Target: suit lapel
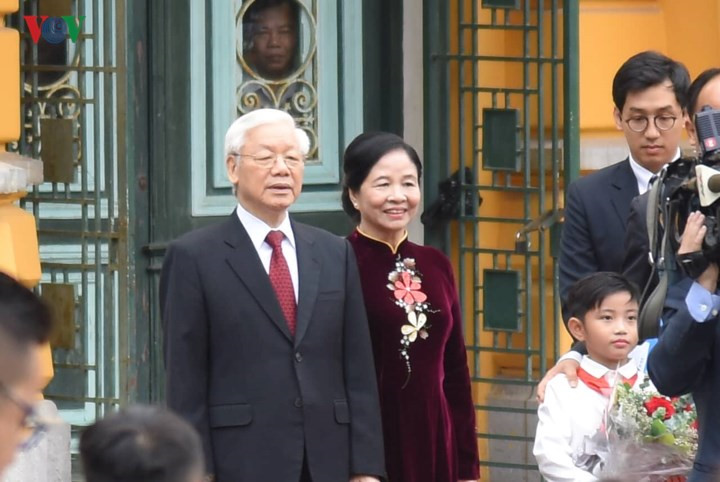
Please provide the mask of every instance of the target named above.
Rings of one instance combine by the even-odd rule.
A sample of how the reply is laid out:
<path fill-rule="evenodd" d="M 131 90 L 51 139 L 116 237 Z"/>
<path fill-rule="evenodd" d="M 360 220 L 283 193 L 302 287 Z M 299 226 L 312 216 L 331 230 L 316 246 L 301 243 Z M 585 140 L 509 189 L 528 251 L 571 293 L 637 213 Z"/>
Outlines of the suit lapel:
<path fill-rule="evenodd" d="M 288 339 L 293 341 L 278 301 L 267 274 L 264 269 L 256 250 L 247 232 L 238 219 L 234 211 L 230 218 L 227 222 L 225 233 L 225 243 L 232 248 L 226 258 L 227 263 L 252 295 L 257 303 L 261 307 L 276 326 Z"/>
<path fill-rule="evenodd" d="M 611 187 L 612 185 L 611 196 L 611 201 L 618 216 L 622 226 L 626 225 L 632 199 L 639 194 L 636 178 L 630 165 L 629 158 L 618 164 L 616 171 L 612 176 Z"/>
<path fill-rule="evenodd" d="M 316 247 L 312 235 L 301 225 L 293 224 L 293 230 L 295 235 L 296 249 L 298 264 L 298 275 L 299 283 L 298 296 L 297 319 L 295 341 L 296 347 L 300 343 L 308 328 L 315 303 L 319 287 L 320 267 L 320 261 L 321 257 L 316 252 Z"/>

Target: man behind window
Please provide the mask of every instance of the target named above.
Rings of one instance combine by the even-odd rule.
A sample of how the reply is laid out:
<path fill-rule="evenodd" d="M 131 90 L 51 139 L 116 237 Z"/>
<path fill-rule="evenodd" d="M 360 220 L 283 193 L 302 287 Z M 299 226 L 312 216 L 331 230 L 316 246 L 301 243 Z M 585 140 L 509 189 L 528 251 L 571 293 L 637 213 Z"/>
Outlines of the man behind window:
<path fill-rule="evenodd" d="M 262 77 L 269 80 L 277 80 L 285 78 L 292 73 L 296 63 L 297 35 L 299 20 L 299 6 L 296 0 L 256 0 L 248 9 L 243 16 L 244 36 L 245 42 L 243 55 L 250 68 Z"/>
<path fill-rule="evenodd" d="M 51 319 L 48 309 L 34 293 L 6 274 L 0 271 L 0 478 L 13 459 L 16 451 L 39 427 L 40 422 L 36 407 L 43 381 L 39 347 L 48 340 L 51 328 Z"/>

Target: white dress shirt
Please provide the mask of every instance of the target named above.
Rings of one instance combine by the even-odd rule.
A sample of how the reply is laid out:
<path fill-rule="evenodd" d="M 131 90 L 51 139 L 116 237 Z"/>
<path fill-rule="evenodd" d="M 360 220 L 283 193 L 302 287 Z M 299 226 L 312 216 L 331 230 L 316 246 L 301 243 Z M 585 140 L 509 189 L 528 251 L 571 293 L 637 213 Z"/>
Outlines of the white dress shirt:
<path fill-rule="evenodd" d="M 236 211 L 239 219 L 249 236 L 255 248 L 265 270 L 269 275 L 270 264 L 272 253 L 272 247 L 264 240 L 272 229 L 282 231 L 285 236 L 281 244 L 281 248 L 289 269 L 291 278 L 293 285 L 295 297 L 297 304 L 299 282 L 297 258 L 295 241 L 289 216 L 286 214 L 284 219 L 278 227 L 274 229 L 258 218 L 246 210 L 239 202 Z"/>
<path fill-rule="evenodd" d="M 580 379 L 576 388 L 571 388 L 565 376 L 561 373 L 547 384 L 544 401 L 538 408 L 538 420 L 533 451 L 541 473 L 548 482 L 577 482 L 598 480 L 596 476 L 576 466 L 575 461 L 582 454 L 585 438 L 593 436 L 600 428 L 609 403 L 609 399 L 586 385 Z M 580 366 L 591 375 L 600 378 L 604 376 L 612 387 L 616 378 L 616 372 L 584 356 Z M 634 359 L 630 360 L 616 371 L 627 379 L 639 373 Z M 641 373 L 634 386 L 637 387 L 641 381 Z"/>
<path fill-rule="evenodd" d="M 630 153 L 629 155 L 629 160 L 631 168 L 636 178 L 638 189 L 640 195 L 644 194 L 649 188 L 650 179 L 656 174 L 650 171 L 636 162 Z M 681 156 L 681 151 L 678 147 L 676 154 L 670 162 L 673 162 Z M 663 169 L 668 165 L 666 164 Z"/>

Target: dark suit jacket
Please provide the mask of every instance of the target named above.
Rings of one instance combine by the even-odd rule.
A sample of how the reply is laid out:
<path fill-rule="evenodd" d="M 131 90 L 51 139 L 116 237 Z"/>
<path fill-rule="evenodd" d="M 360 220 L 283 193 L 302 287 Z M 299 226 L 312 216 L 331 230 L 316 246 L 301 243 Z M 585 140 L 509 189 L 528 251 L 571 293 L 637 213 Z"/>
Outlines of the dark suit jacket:
<path fill-rule="evenodd" d="M 624 243 L 625 249 L 625 256 L 622 266 L 623 275 L 636 284 L 641 292 L 648 286 L 647 293 L 648 295 L 657 284 L 657 275 L 655 275 L 649 284 L 652 271 L 648 256 L 649 250 L 649 244 L 647 228 L 647 211 L 650 193 L 646 192 L 632 201 L 629 213 Z M 657 238 L 662 238 L 662 230 L 658 227 Z"/>
<path fill-rule="evenodd" d="M 299 287 L 296 336 L 292 338 L 268 277 L 244 227 L 234 213 L 225 222 L 189 233 L 170 244 L 164 263 L 160 287 L 160 300 L 162 308 L 168 406 L 189 420 L 201 434 L 208 467 L 218 482 L 299 481 L 304 455 L 314 482 L 345 482 L 354 474 L 384 475 L 384 461 L 380 415 L 371 345 L 355 257 L 348 242 L 325 231 L 293 222 L 298 263 Z"/>
<path fill-rule="evenodd" d="M 697 407 L 699 434 L 699 446 L 695 461 L 695 466 L 688 482 L 715 482 L 720 480 L 720 392 L 720 325 L 717 317 L 713 317 L 702 323 L 695 322 L 688 311 L 685 299 L 692 282 L 688 277 L 668 289 L 663 318 L 666 321 L 658 342 L 648 356 L 648 371 L 651 379 L 660 392 L 669 396 L 675 396 L 691 392 Z"/>
<path fill-rule="evenodd" d="M 627 159 L 574 181 L 568 187 L 565 206 L 565 217 L 562 233 L 559 282 L 562 300 L 564 300 L 568 289 L 575 281 L 589 274 L 599 271 L 621 272 L 624 253 L 623 243 L 631 200 L 638 195 L 637 180 Z"/>

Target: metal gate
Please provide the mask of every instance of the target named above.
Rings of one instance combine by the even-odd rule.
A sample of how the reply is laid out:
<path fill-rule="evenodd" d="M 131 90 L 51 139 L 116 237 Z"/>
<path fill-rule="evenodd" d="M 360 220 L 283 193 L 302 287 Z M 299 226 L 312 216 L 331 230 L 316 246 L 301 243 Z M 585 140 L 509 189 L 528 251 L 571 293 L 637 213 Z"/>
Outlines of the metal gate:
<path fill-rule="evenodd" d="M 55 374 L 45 394 L 56 402 L 64 418 L 74 427 L 86 425 L 131 397 L 128 385 L 129 340 L 131 312 L 130 275 L 132 267 L 128 251 L 128 190 L 126 162 L 126 143 L 125 0 L 72 0 L 58 1 L 20 0 L 18 13 L 9 18 L 9 24 L 21 32 L 22 127 L 20 140 L 9 149 L 43 161 L 45 182 L 23 198 L 24 207 L 33 213 L 37 220 L 42 272 L 40 291 L 55 311 L 59 327 L 52 339 Z M 75 22 L 77 36 L 73 39 L 72 27 L 61 24 L 67 20 Z"/>
<path fill-rule="evenodd" d="M 476 407 L 478 436 L 483 480 L 501 481 L 541 480 L 531 453 L 536 421 L 535 385 L 557 354 L 560 316 L 557 283 L 557 256 L 562 185 L 577 175 L 578 146 L 577 119 L 577 3 L 573 0 L 430 0 L 426 2 L 428 50 L 426 157 L 428 180 L 425 198 L 432 199 L 438 190 L 433 181 L 458 171 L 463 193 L 459 219 L 444 233 L 426 232 L 429 241 L 444 247 L 456 261 Z"/>

